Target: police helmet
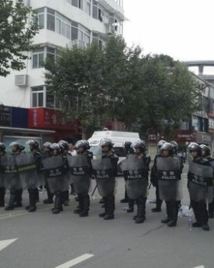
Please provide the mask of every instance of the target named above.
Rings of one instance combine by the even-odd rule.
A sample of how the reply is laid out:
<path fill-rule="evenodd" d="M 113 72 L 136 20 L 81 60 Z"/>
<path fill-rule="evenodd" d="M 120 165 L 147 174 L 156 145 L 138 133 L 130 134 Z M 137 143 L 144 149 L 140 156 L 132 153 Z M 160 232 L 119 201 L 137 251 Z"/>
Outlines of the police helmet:
<path fill-rule="evenodd" d="M 178 149 L 178 143 L 174 140 L 170 141 L 171 145 L 172 143 L 174 153 L 177 153 Z"/>
<path fill-rule="evenodd" d="M 157 147 L 160 148 L 161 148 L 164 143 L 166 143 L 166 141 L 165 140 L 161 140 L 157 143 Z"/>
<path fill-rule="evenodd" d="M 190 153 L 196 151 L 200 156 L 202 152 L 202 149 L 199 144 L 198 144 L 194 142 L 193 142 L 189 144 L 188 149 Z"/>
<path fill-rule="evenodd" d="M 44 143 L 43 146 L 45 148 L 50 148 L 51 144 L 51 142 L 48 142 L 48 141 Z"/>
<path fill-rule="evenodd" d="M 203 144 L 200 145 L 200 146 L 202 150 L 204 156 L 210 156 L 211 152 L 209 147 L 207 145 Z"/>
<path fill-rule="evenodd" d="M 86 140 L 80 140 L 76 142 L 75 147 L 77 150 L 81 148 L 83 148 L 85 150 L 89 150 L 90 148 L 89 142 Z"/>
<path fill-rule="evenodd" d="M 160 149 L 160 152 L 167 151 L 171 154 L 173 153 L 173 145 L 171 143 L 167 142 L 163 143 L 163 144 Z"/>
<path fill-rule="evenodd" d="M 38 141 L 34 140 L 29 140 L 26 142 L 26 146 L 27 145 L 33 148 L 34 149 L 38 149 L 39 148 L 39 144 Z"/>
<path fill-rule="evenodd" d="M 100 146 L 103 147 L 108 147 L 109 149 L 113 148 L 113 144 L 114 145 L 111 139 L 105 138 L 103 138 L 100 143 Z"/>
<path fill-rule="evenodd" d="M 52 143 L 49 148 L 52 150 L 56 150 L 60 151 L 60 145 L 57 143 Z"/>
<path fill-rule="evenodd" d="M 144 152 L 146 149 L 146 145 L 144 141 L 142 140 L 140 140 L 138 141 L 133 144 L 133 148 L 134 150 L 138 149 L 142 152 Z"/>
<path fill-rule="evenodd" d="M 69 146 L 68 142 L 64 140 L 60 140 L 58 143 L 62 149 L 63 150 L 69 150 Z"/>
<path fill-rule="evenodd" d="M 126 149 L 130 149 L 132 145 L 132 142 L 128 141 L 125 141 L 124 144 L 124 148 Z"/>
<path fill-rule="evenodd" d="M 23 151 L 25 148 L 25 147 L 17 142 L 11 142 L 9 145 L 10 148 L 15 147 L 16 147 L 16 151 L 19 150 L 19 151 Z"/>

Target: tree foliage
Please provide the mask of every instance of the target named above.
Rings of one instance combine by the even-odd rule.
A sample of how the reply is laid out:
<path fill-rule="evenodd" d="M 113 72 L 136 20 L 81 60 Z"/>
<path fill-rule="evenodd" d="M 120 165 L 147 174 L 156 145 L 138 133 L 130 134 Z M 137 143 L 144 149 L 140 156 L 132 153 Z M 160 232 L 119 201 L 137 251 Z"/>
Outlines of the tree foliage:
<path fill-rule="evenodd" d="M 22 53 L 31 50 L 31 41 L 34 36 L 37 32 L 37 26 L 34 20 L 34 23 L 31 15 L 33 15 L 32 11 L 29 7 L 25 6 L 22 0 L 17 0 L 14 4 L 14 0 L 4 0 L 0 2 L 0 76 L 5 76 L 9 74 L 12 69 L 16 70 L 20 70 L 24 68 L 24 60 L 27 59 L 26 53 Z"/>
<path fill-rule="evenodd" d="M 197 97 L 199 93 L 198 87 L 192 75 L 182 63 L 175 61 L 170 57 L 165 55 L 143 55 L 141 47 L 128 48 L 122 37 L 110 36 L 105 47 L 101 50 L 97 45 L 93 45 L 83 49 L 75 47 L 71 49 L 64 49 L 56 62 L 50 62 L 46 64 L 47 71 L 46 75 L 48 88 L 61 101 L 63 109 L 67 115 L 80 119 L 83 127 L 87 130 L 88 129 L 102 128 L 106 119 L 117 120 L 124 122 L 128 130 L 134 130 L 139 131 L 144 134 L 148 134 L 149 131 L 157 132 L 168 132 L 174 129 L 179 125 L 181 120 L 187 120 L 190 116 L 197 108 Z"/>

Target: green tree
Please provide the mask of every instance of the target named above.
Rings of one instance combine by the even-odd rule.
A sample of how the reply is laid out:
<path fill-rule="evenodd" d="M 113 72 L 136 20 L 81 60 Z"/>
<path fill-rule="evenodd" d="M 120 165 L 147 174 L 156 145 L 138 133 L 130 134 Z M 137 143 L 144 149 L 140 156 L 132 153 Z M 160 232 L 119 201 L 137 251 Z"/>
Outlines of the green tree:
<path fill-rule="evenodd" d="M 160 132 L 167 136 L 173 136 L 173 131 L 179 127 L 181 120 L 189 120 L 191 115 L 198 107 L 198 97 L 200 93 L 197 83 L 194 77 L 182 63 L 178 62 L 167 56 L 163 55 L 157 55 L 153 56 L 148 56 L 142 59 L 141 80 L 140 85 L 142 85 L 141 91 L 142 93 L 142 99 L 143 104 L 140 109 L 138 121 L 142 132 L 146 133 L 150 129 L 157 133 Z"/>
<path fill-rule="evenodd" d="M 37 26 L 34 19 L 33 23 L 33 15 L 32 11 L 29 7 L 25 6 L 22 0 L 18 0 L 15 4 L 13 0 L 5 0 L 0 2 L 0 76 L 5 76 L 9 74 L 12 69 L 16 70 L 20 70 L 24 68 L 24 62 L 27 58 L 26 53 L 22 53 L 31 50 L 31 41 L 34 36 L 37 32 Z"/>
<path fill-rule="evenodd" d="M 46 74 L 48 90 L 62 103 L 62 108 L 65 114 L 70 118 L 76 118 L 80 119 L 83 128 L 83 132 L 86 133 L 92 129 L 100 126 L 104 120 L 106 105 L 105 97 L 106 93 L 103 84 L 104 80 L 103 75 L 104 55 L 102 50 L 97 45 L 93 45 L 84 49 L 76 47 L 70 49 L 63 49 L 56 63 L 50 62 L 45 63 L 48 71 Z"/>
<path fill-rule="evenodd" d="M 183 64 L 172 59 L 171 57 L 163 55 L 143 55 L 141 48 L 137 47 L 132 48 L 128 48 L 123 38 L 116 36 L 110 36 L 107 41 L 106 46 L 102 49 L 94 45 L 88 47 L 83 49 L 75 47 L 71 49 L 64 49 L 61 54 L 56 63 L 50 62 L 46 64 L 47 74 L 46 73 L 48 89 L 61 101 L 64 112 L 70 117 L 79 118 L 83 127 L 85 133 L 94 129 L 103 127 L 106 120 L 118 120 L 124 122 L 128 130 L 135 130 L 147 135 L 150 131 L 170 135 L 178 126 L 182 120 L 188 120 L 192 112 L 197 109 L 197 99 L 199 92 L 197 85 L 192 75 Z"/>

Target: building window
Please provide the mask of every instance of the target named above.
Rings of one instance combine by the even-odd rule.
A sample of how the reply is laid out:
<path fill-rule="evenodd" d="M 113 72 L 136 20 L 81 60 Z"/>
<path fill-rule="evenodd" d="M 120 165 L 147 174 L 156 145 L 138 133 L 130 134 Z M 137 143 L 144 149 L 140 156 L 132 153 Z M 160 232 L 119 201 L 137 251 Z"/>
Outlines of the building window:
<path fill-rule="evenodd" d="M 96 44 L 101 50 L 103 47 L 105 42 L 103 42 L 105 41 L 101 39 L 98 35 L 94 33 L 93 36 L 93 43 Z"/>
<path fill-rule="evenodd" d="M 39 87 L 34 87 L 32 88 L 31 97 L 31 106 L 34 107 L 44 107 L 45 91 L 45 90 L 44 86 L 37 86 Z"/>
<path fill-rule="evenodd" d="M 98 6 L 97 2 L 96 2 L 93 0 L 93 18 L 94 18 L 101 21 L 102 23 L 103 21 L 104 13 L 102 9 Z"/>
<path fill-rule="evenodd" d="M 32 67 L 33 69 L 38 68 L 42 68 L 44 65 L 44 61 L 45 57 L 44 48 L 40 49 L 33 51 L 32 56 Z"/>
<path fill-rule="evenodd" d="M 85 11 L 90 17 L 91 13 L 91 0 L 86 0 L 85 5 Z"/>
<path fill-rule="evenodd" d="M 53 95 L 49 94 L 47 94 L 46 97 L 46 107 L 49 108 L 55 108 L 55 97 Z"/>
<path fill-rule="evenodd" d="M 70 20 L 57 12 L 53 10 L 48 8 L 47 11 L 47 29 L 56 32 L 61 35 L 62 35 L 68 39 L 74 41 L 78 41 L 78 44 L 85 47 L 86 45 L 90 44 L 90 31 L 86 28 L 79 24 Z M 35 64 L 33 68 L 40 68 L 40 65 L 37 64 L 38 60 L 38 59 L 35 58 Z M 87 0 L 88 3 L 91 4 L 91 0 Z M 81 6 L 82 4 L 82 0 L 80 4 Z"/>
<path fill-rule="evenodd" d="M 67 0 L 68 3 L 73 6 L 83 10 L 90 16 L 91 14 L 91 1 L 93 0 Z"/>
<path fill-rule="evenodd" d="M 56 48 L 48 47 L 44 47 L 38 50 L 34 50 L 32 54 L 32 68 L 34 69 L 39 68 L 43 68 L 46 60 L 54 62 L 56 61 L 57 54 L 58 52 Z"/>
<path fill-rule="evenodd" d="M 93 18 L 98 19 L 98 8 L 97 3 L 93 0 L 93 15 L 92 13 Z"/>
<path fill-rule="evenodd" d="M 71 0 L 71 4 L 76 7 L 79 7 L 78 2 L 80 1 L 76 0 Z"/>
<path fill-rule="evenodd" d="M 56 32 L 64 36 L 69 39 L 71 39 L 71 24 L 70 20 L 66 19 L 65 17 L 60 15 L 61 14 L 56 13 Z"/>
<path fill-rule="evenodd" d="M 40 29 L 44 29 L 45 27 L 45 10 L 46 9 L 43 8 L 35 10 L 35 12 L 36 20 Z"/>
<path fill-rule="evenodd" d="M 57 49 L 49 47 L 47 47 L 46 50 L 46 60 L 49 61 L 55 62 L 56 61 L 57 53 Z"/>
<path fill-rule="evenodd" d="M 78 23 L 72 22 L 71 37 L 72 40 L 77 40 L 78 38 Z"/>
<path fill-rule="evenodd" d="M 72 5 L 81 9 L 83 9 L 83 0 L 72 0 L 71 3 Z"/>
<path fill-rule="evenodd" d="M 98 9 L 98 17 L 101 22 L 103 22 L 103 17 L 104 15 L 101 9 Z"/>
<path fill-rule="evenodd" d="M 81 47 L 85 47 L 90 44 L 90 32 L 84 27 L 80 25 L 79 26 L 79 30 L 78 39 Z"/>
<path fill-rule="evenodd" d="M 55 31 L 55 11 L 53 10 L 48 8 L 47 11 L 47 29 L 53 31 Z"/>
<path fill-rule="evenodd" d="M 56 97 L 52 94 L 48 92 L 45 86 L 39 86 L 37 87 L 32 87 L 31 90 L 31 106 L 34 107 L 39 107 L 56 108 L 60 108 L 60 104 L 59 103 L 56 99 Z"/>
<path fill-rule="evenodd" d="M 46 107 L 49 108 L 59 108 L 61 107 L 59 101 L 58 102 L 56 98 L 53 94 L 47 93 L 46 96 Z"/>

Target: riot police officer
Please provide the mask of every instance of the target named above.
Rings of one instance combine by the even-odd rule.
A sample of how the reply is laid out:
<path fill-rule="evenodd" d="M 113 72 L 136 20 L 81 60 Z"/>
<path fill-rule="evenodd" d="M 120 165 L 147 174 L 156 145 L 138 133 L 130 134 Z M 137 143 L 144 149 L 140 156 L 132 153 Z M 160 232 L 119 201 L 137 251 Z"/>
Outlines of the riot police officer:
<path fill-rule="evenodd" d="M 21 180 L 22 186 L 23 189 L 27 188 L 29 195 L 29 205 L 25 207 L 28 212 L 35 212 L 37 208 L 35 204 L 39 201 L 39 197 L 38 186 L 40 183 L 40 179 L 41 159 L 41 155 L 39 151 L 39 143 L 35 140 L 30 140 L 26 142 L 26 145 L 29 146 L 30 152 L 22 152 L 16 155 L 16 161 Z"/>
<path fill-rule="evenodd" d="M 196 222 L 192 224 L 192 227 L 202 227 L 203 230 L 208 231 L 210 230 L 208 223 L 208 215 L 207 206 L 206 202 L 207 202 L 208 187 L 212 186 L 213 176 L 213 169 L 208 160 L 202 157 L 202 150 L 200 146 L 196 143 L 191 143 L 188 148 L 191 155 L 192 159 L 189 164 L 188 179 L 188 187 L 190 198 L 191 206 L 194 212 Z"/>
<path fill-rule="evenodd" d="M 63 192 L 68 190 L 68 184 L 67 177 L 68 167 L 63 158 L 61 154 L 61 152 L 59 144 L 55 143 L 54 143 L 49 146 L 50 151 L 50 155 L 42 160 L 43 167 L 49 188 L 51 193 L 55 195 L 54 203 L 54 207 L 52 210 L 52 214 L 57 214 L 63 211 L 63 203 L 62 194 Z"/>
<path fill-rule="evenodd" d="M 55 196 L 51 192 L 48 185 L 47 178 L 48 177 L 44 176 L 44 182 L 47 193 L 47 198 L 42 202 L 45 204 L 52 204 L 53 202 L 53 196 Z M 42 156 L 42 160 L 46 158 L 51 156 L 51 149 L 50 151 L 51 142 L 48 142 L 48 141 L 44 143 L 42 147 L 42 151 L 41 156 Z"/>
<path fill-rule="evenodd" d="M 60 140 L 58 143 L 60 146 L 62 155 L 66 165 L 67 161 L 67 158 L 69 154 L 68 155 L 69 150 L 69 146 L 68 142 L 64 140 Z M 66 191 L 62 193 L 62 198 L 63 204 L 64 206 L 68 206 L 69 204 L 69 190 Z M 67 172 L 67 179 L 69 183 L 70 181 L 69 172 L 68 174 Z"/>
<path fill-rule="evenodd" d="M 6 149 L 5 144 L 1 143 L 0 144 L 0 207 L 4 207 L 5 203 L 5 192 L 4 175 L 4 167 L 3 169 L 1 158 L 5 156 L 6 152 Z"/>
<path fill-rule="evenodd" d="M 78 207 L 74 212 L 74 213 L 79 214 L 80 217 L 87 217 L 89 212 L 90 204 L 89 190 L 90 186 L 90 180 L 92 173 L 92 167 L 91 163 L 92 157 L 93 157 L 89 151 L 90 147 L 88 141 L 84 140 L 81 140 L 76 143 L 75 147 L 77 154 L 73 156 L 72 155 L 68 156 L 68 162 L 71 172 L 72 180 L 74 187 L 76 194 L 77 192 L 79 205 Z"/>
<path fill-rule="evenodd" d="M 104 202 L 104 213 L 101 213 L 99 216 L 104 218 L 104 220 L 110 220 L 114 219 L 115 201 L 114 190 L 115 192 L 115 180 L 117 173 L 117 166 L 118 158 L 113 152 L 113 144 L 111 140 L 106 138 L 102 139 L 100 145 L 102 149 L 102 154 L 101 159 L 97 159 L 92 161 L 93 168 L 95 173 L 96 180 L 99 193 L 103 198 Z"/>
<path fill-rule="evenodd" d="M 134 218 L 136 224 L 142 223 L 145 221 L 146 207 L 147 194 L 148 182 L 148 174 L 149 170 L 150 158 L 146 156 L 146 147 L 144 141 L 138 141 L 133 145 L 134 153 L 129 155 L 126 160 L 123 161 L 122 165 L 122 169 L 126 178 L 126 186 L 128 197 L 136 202 L 137 206 L 137 214 Z"/>
<path fill-rule="evenodd" d="M 44 178 L 42 173 L 41 172 L 42 164 L 41 162 L 42 158 L 42 154 L 40 148 L 39 142 L 36 140 L 30 140 L 26 143 L 29 145 L 30 149 L 30 150 L 35 161 L 37 171 L 38 175 L 38 183 L 39 187 L 42 187 L 44 184 Z M 37 187 L 35 190 L 36 198 L 37 203 L 39 200 L 39 191 Z"/>
<path fill-rule="evenodd" d="M 158 180 L 158 176 L 156 164 L 157 160 L 160 155 L 160 149 L 162 145 L 167 141 L 163 140 L 160 140 L 157 145 L 157 155 L 155 156 L 153 165 L 151 169 L 151 173 L 150 178 L 152 184 L 155 188 L 156 189 L 155 193 L 156 195 L 156 199 L 155 204 L 156 202 L 156 207 L 152 209 L 152 212 L 161 212 L 162 200 L 161 200 L 159 195 Z"/>
<path fill-rule="evenodd" d="M 214 185 L 211 185 L 208 190 L 208 210 L 209 218 L 214 218 Z M 206 145 L 205 144 L 201 144 L 200 146 L 202 150 L 202 157 L 208 160 L 211 166 L 214 168 L 214 160 L 211 156 L 210 148 Z"/>
<path fill-rule="evenodd" d="M 124 146 L 124 150 L 126 158 L 128 155 L 133 153 L 132 143 L 129 141 L 125 141 Z M 125 194 L 124 199 L 120 200 L 121 203 L 129 203 L 129 199 L 127 195 L 127 191 L 125 186 Z M 134 209 L 130 208 L 130 212 Z"/>
<path fill-rule="evenodd" d="M 18 171 L 16 159 L 17 155 L 22 154 L 20 153 L 24 150 L 24 146 L 16 142 L 12 142 L 11 144 L 10 142 L 9 148 L 11 149 L 11 153 L 6 153 L 2 159 L 2 165 L 4 169 L 5 185 L 6 189 L 8 189 L 10 194 L 9 201 L 6 207 L 5 206 L 5 210 L 12 210 L 16 207 L 21 207 L 22 205 L 22 189 L 20 177 Z"/>
<path fill-rule="evenodd" d="M 160 149 L 160 155 L 157 159 L 156 165 L 158 176 L 158 180 L 159 192 L 160 198 L 166 202 L 166 209 L 167 215 L 166 219 L 162 220 L 162 223 L 166 223 L 169 227 L 173 227 L 177 225 L 178 212 L 181 195 L 180 194 L 180 185 L 182 168 L 180 159 L 175 155 L 174 156 L 173 147 L 171 143 L 165 142 Z"/>

